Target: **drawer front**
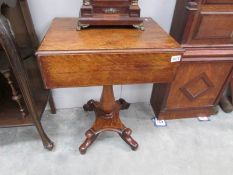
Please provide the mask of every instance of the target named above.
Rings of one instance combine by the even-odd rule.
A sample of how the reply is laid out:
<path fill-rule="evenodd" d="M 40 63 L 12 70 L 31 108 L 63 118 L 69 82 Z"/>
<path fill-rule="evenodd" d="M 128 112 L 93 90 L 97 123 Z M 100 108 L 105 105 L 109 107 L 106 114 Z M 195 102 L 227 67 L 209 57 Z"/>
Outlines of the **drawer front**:
<path fill-rule="evenodd" d="M 166 54 L 162 53 L 156 54 L 91 54 L 69 55 L 44 56 L 38 57 L 40 68 L 44 82 L 46 88 L 73 87 L 82 86 L 88 86 L 120 84 L 126 84 L 158 82 L 169 82 L 173 80 L 176 69 L 180 62 L 171 63 L 171 56 L 176 55 L 180 55 L 180 53 L 170 53 Z"/>
<path fill-rule="evenodd" d="M 233 64 L 226 62 L 214 62 L 210 63 L 182 63 L 177 71 L 176 77 L 172 84 L 167 103 L 166 107 L 169 109 L 196 108 L 199 107 L 207 107 L 215 104 L 217 98 L 231 72 Z"/>
<path fill-rule="evenodd" d="M 206 41 L 206 43 L 229 43 L 229 44 L 233 43 L 233 14 L 216 14 L 212 13 L 214 14 L 201 14 L 198 19 L 196 27 L 194 31 L 193 39 L 193 43 L 197 43 Z"/>
<path fill-rule="evenodd" d="M 204 3 L 209 4 L 233 4 L 233 0 L 204 0 Z"/>

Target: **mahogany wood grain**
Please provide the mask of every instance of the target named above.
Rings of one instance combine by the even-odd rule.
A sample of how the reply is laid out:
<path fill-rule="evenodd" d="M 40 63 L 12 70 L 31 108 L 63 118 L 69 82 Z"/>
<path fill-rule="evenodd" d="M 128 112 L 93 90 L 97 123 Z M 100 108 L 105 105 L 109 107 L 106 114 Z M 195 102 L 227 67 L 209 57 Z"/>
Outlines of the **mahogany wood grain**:
<path fill-rule="evenodd" d="M 204 116 L 209 116 L 216 113 L 216 108 L 215 108 L 223 94 L 230 80 L 230 75 L 233 64 L 233 24 L 233 7 L 232 0 L 180 0 L 177 1 L 171 29 L 171 34 L 185 49 L 181 64 L 178 70 L 174 81 L 169 84 L 157 84 L 154 86 L 151 98 L 151 103 L 155 113 L 159 119 L 169 119 Z"/>
<path fill-rule="evenodd" d="M 208 106 L 215 103 L 216 98 L 216 94 L 221 91 L 222 86 L 224 85 L 226 80 L 229 76 L 233 64 L 217 62 L 212 63 L 183 63 L 178 69 L 174 83 L 172 83 L 170 94 L 176 94 L 176 98 L 173 98 L 173 96 L 169 96 L 166 107 L 170 109 L 183 108 L 190 108 Z M 187 90 L 188 92 L 194 99 L 191 99 L 184 93 L 183 88 Z M 199 93 L 201 94 L 199 97 Z"/>
<path fill-rule="evenodd" d="M 92 127 L 85 134 L 87 138 L 84 142 L 79 148 L 81 154 L 85 154 L 88 147 L 90 147 L 92 143 L 93 143 L 100 133 L 104 132 L 105 131 L 112 131 L 117 132 L 124 141 L 130 146 L 132 150 L 136 150 L 138 148 L 138 144 L 131 136 L 132 131 L 128 128 L 126 128 L 119 118 L 119 112 L 122 107 L 120 102 L 115 100 L 113 92 L 113 86 L 111 85 L 106 86 L 106 84 L 103 88 L 103 89 L 101 97 L 100 102 L 97 102 L 93 100 L 89 101 L 88 108 L 88 110 L 94 110 L 96 115 L 96 119 Z"/>
<path fill-rule="evenodd" d="M 178 63 L 171 64 L 171 58 L 175 53 L 157 53 L 139 54 L 133 53 L 131 54 L 85 54 L 65 55 L 43 56 L 39 58 L 39 62 L 41 69 L 46 88 L 60 88 L 64 87 L 87 86 L 119 84 L 149 83 L 152 82 L 169 82 L 173 80 Z M 176 53 L 177 55 L 182 54 L 180 53 Z"/>
<path fill-rule="evenodd" d="M 192 1 L 188 0 L 183 0 L 177 2 L 175 13 L 174 12 L 173 24 L 171 28 L 171 35 L 175 38 L 181 43 L 186 45 L 188 44 L 194 46 L 204 47 L 224 45 L 225 46 L 233 46 L 232 34 L 233 30 L 232 28 L 233 20 L 232 15 L 233 17 L 233 5 L 231 1 L 225 1 L 221 0 L 214 2 L 215 1 L 197 0 Z M 176 24 L 181 24 L 180 19 L 182 16 L 182 24 L 177 29 Z"/>
<path fill-rule="evenodd" d="M 88 28 L 87 30 L 77 31 L 75 30 L 78 19 L 74 18 L 55 18 L 52 23 L 50 28 L 37 52 L 37 55 L 55 54 L 58 53 L 62 54 L 67 53 L 78 53 L 105 52 L 117 52 L 122 53 L 122 51 L 129 53 L 132 51 L 140 51 L 144 53 L 148 51 L 148 52 L 169 51 L 178 51 L 182 50 L 177 42 L 171 37 L 154 21 L 150 18 L 145 18 L 144 21 L 145 27 L 145 31 L 142 31 L 131 28 L 114 27 L 108 28 L 104 27 L 94 28 Z"/>
<path fill-rule="evenodd" d="M 216 113 L 215 107 L 218 103 L 225 89 L 231 75 L 231 71 L 233 66 L 233 61 L 229 61 L 231 59 L 227 59 L 228 61 L 222 61 L 218 58 L 214 59 L 214 57 L 208 59 L 208 61 L 203 61 L 201 57 L 198 58 L 198 61 L 194 60 L 197 58 L 189 58 L 188 62 L 185 57 L 182 59 L 187 61 L 182 62 L 177 71 L 176 76 L 174 80 L 171 84 L 155 84 L 153 90 L 151 98 L 151 103 L 154 110 L 156 114 L 159 119 L 169 119 L 182 118 L 203 116 L 207 116 L 212 115 Z"/>
<path fill-rule="evenodd" d="M 44 82 L 46 88 L 77 87 L 82 86 L 90 86 L 103 85 L 103 90 L 100 102 L 91 100 L 84 106 L 84 110 L 90 111 L 94 110 L 96 115 L 96 120 L 91 128 L 86 133 L 86 139 L 80 147 L 80 151 L 83 155 L 89 146 L 93 143 L 98 135 L 104 131 L 116 131 L 126 143 L 135 151 L 138 146 L 137 142 L 130 136 L 132 131 L 124 126 L 119 117 L 119 110 L 128 108 L 130 106 L 122 99 L 115 101 L 113 92 L 112 85 L 117 84 L 150 83 L 157 82 L 170 83 L 174 78 L 175 72 L 180 62 L 171 62 L 171 56 L 183 55 L 183 50 L 177 42 L 164 31 L 150 18 L 144 18 L 145 28 L 145 32 L 130 28 L 89 28 L 85 30 L 77 31 L 75 30 L 77 19 L 73 18 L 58 18 L 53 21 L 51 28 L 50 28 L 37 52 L 38 61 Z"/>
<path fill-rule="evenodd" d="M 133 29 L 90 29 L 76 32 L 75 29 L 76 19 L 72 18 L 66 18 L 60 19 L 58 18 L 53 21 L 52 25 L 37 52 L 39 63 L 46 88 L 59 88 L 64 87 L 87 86 L 101 85 L 142 83 L 157 82 L 169 82 L 173 79 L 178 63 L 171 63 L 171 57 L 177 55 L 181 55 L 183 50 L 179 48 L 179 45 L 150 18 L 145 18 L 145 25 L 146 29 L 144 32 Z"/>

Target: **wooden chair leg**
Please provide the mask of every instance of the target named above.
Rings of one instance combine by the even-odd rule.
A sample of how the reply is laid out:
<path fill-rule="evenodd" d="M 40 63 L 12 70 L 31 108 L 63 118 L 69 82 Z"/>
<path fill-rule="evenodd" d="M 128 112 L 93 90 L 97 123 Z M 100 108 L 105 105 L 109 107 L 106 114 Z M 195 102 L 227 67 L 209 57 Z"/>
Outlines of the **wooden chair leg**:
<path fill-rule="evenodd" d="M 56 110 L 53 98 L 51 93 L 50 92 L 49 99 L 49 103 L 50 109 L 52 114 L 56 114 Z"/>
<path fill-rule="evenodd" d="M 0 43 L 2 47 L 5 51 L 8 57 L 9 62 L 21 90 L 21 92 L 24 98 L 28 111 L 31 115 L 33 118 L 34 123 L 41 138 L 43 143 L 44 147 L 49 150 L 52 150 L 54 146 L 53 142 L 49 139 L 44 130 L 39 119 L 39 117 L 37 113 L 36 108 L 35 102 L 31 91 L 30 82 L 27 73 L 25 72 L 23 63 L 18 50 L 16 46 L 14 38 L 12 32 L 11 34 L 11 29 L 8 21 L 4 16 L 0 14 Z"/>

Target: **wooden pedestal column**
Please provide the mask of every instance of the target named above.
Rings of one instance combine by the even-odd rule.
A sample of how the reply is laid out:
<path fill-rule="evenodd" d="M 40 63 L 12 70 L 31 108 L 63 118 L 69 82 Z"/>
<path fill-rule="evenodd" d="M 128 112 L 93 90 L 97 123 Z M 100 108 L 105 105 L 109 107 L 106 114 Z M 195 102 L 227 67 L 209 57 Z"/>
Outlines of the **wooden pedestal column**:
<path fill-rule="evenodd" d="M 86 133 L 86 139 L 79 149 L 81 154 L 85 154 L 87 149 L 95 140 L 100 133 L 106 131 L 112 131 L 117 132 L 120 136 L 132 149 L 132 150 L 136 150 L 138 148 L 138 144 L 131 136 L 132 131 L 128 128 L 126 128 L 119 118 L 119 112 L 122 107 L 126 105 L 125 104 L 124 101 L 122 104 L 122 99 L 117 101 L 116 102 L 114 97 L 113 90 L 113 86 L 111 85 L 106 85 L 108 86 L 103 86 L 103 89 L 101 97 L 100 102 L 97 102 L 93 100 L 90 100 L 85 106 L 84 104 L 84 109 L 90 111 L 94 110 L 94 111 L 96 115 L 96 119 L 93 125 Z"/>

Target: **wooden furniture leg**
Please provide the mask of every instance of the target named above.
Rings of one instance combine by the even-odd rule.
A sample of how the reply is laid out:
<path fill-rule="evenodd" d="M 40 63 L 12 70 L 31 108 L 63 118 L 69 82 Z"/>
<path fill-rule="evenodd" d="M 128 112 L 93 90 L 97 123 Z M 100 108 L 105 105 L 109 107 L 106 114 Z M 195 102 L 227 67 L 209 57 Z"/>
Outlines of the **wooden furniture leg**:
<path fill-rule="evenodd" d="M 124 141 L 130 146 L 132 150 L 136 150 L 138 148 L 138 144 L 131 136 L 132 131 L 128 128 L 126 128 L 119 118 L 119 112 L 121 108 L 125 105 L 124 101 L 120 100 L 116 101 L 115 100 L 113 92 L 113 86 L 111 85 L 105 85 L 107 86 L 103 86 L 103 89 L 101 97 L 100 102 L 97 102 L 93 100 L 90 100 L 86 106 L 85 104 L 86 110 L 94 110 L 94 111 L 96 115 L 96 119 L 93 125 L 86 133 L 86 139 L 82 145 L 79 148 L 81 154 L 85 154 L 88 147 L 90 147 L 100 133 L 106 131 L 112 131 L 117 132 Z"/>
<path fill-rule="evenodd" d="M 13 35 L 12 35 L 10 27 L 8 22 L 6 18 L 2 15 L 0 15 L 0 42 L 8 57 L 9 62 L 12 68 L 13 72 L 16 77 L 17 80 L 26 104 L 27 106 L 28 111 L 31 115 L 33 118 L 35 125 L 42 140 L 44 147 L 49 150 L 52 150 L 54 146 L 53 142 L 50 140 L 44 131 L 40 121 L 37 113 L 36 110 L 35 102 L 33 98 L 30 98 L 32 95 L 30 84 L 27 73 L 25 72 L 23 64 L 22 59 L 19 55 L 19 53 L 16 46 Z"/>
<path fill-rule="evenodd" d="M 50 92 L 49 99 L 49 103 L 50 109 L 52 114 L 56 114 L 56 108 L 55 107 L 53 98 L 51 93 Z"/>
<path fill-rule="evenodd" d="M 25 118 L 27 114 L 26 113 L 24 108 L 22 104 L 22 96 L 17 90 L 14 85 L 13 81 L 11 77 L 12 76 L 11 73 L 10 69 L 3 71 L 2 73 L 4 77 L 7 81 L 7 82 L 9 85 L 11 89 L 12 96 L 12 100 L 16 102 L 18 104 L 19 110 L 21 114 L 22 118 Z"/>

